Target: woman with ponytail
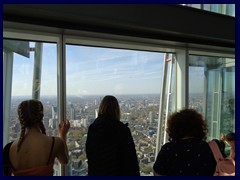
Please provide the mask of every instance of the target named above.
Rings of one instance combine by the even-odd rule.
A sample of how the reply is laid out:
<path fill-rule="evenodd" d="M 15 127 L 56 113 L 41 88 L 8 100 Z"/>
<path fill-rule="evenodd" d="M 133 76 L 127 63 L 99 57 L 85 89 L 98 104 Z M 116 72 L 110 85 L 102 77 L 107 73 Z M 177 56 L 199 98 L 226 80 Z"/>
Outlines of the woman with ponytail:
<path fill-rule="evenodd" d="M 59 125 L 59 131 L 60 137 L 51 137 L 46 135 L 46 131 L 43 122 L 43 116 L 44 116 L 42 103 L 40 101 L 31 99 L 33 100 L 22 101 L 18 107 L 18 116 L 21 126 L 21 130 L 19 138 L 15 141 L 7 144 L 4 148 L 4 161 L 3 172 L 5 176 L 12 176 L 10 175 L 19 176 L 52 176 L 54 172 L 53 167 L 55 158 L 57 158 L 61 164 L 67 164 L 68 160 L 68 149 L 66 143 L 67 133 L 70 127 L 69 121 L 61 122 Z"/>

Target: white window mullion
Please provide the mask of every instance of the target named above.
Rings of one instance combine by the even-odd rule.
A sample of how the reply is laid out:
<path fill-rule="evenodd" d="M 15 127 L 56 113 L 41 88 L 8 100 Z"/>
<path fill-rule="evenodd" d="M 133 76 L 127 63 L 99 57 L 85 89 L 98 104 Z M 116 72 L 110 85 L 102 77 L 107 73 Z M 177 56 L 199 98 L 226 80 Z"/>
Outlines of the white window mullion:
<path fill-rule="evenodd" d="M 163 128 L 164 120 L 164 103 L 166 88 L 167 72 L 168 72 L 166 58 L 167 60 L 168 55 L 169 54 L 165 53 L 163 65 L 163 72 L 161 89 L 160 94 L 159 110 L 158 123 L 157 136 L 156 143 L 155 158 L 156 160 L 159 151 L 162 145 L 163 141 L 163 140 L 162 136 L 164 132 L 162 132 Z"/>
<path fill-rule="evenodd" d="M 3 75 L 3 81 L 4 79 L 3 86 L 3 126 L 4 124 L 3 133 L 3 146 L 5 146 L 9 141 L 9 129 L 10 121 L 11 103 L 12 84 L 13 60 L 13 52 L 4 52 Z"/>
<path fill-rule="evenodd" d="M 58 119 L 59 123 L 65 120 L 66 118 L 66 50 L 65 39 L 63 35 L 62 35 L 57 46 L 57 82 L 58 80 L 57 86 L 58 92 L 57 96 L 58 102 Z M 60 165 L 60 176 L 65 176 L 66 174 L 66 166 L 64 165 Z"/>
<path fill-rule="evenodd" d="M 177 109 L 175 110 L 179 110 L 186 107 L 187 109 L 188 105 L 188 99 L 189 93 L 188 95 L 189 89 L 189 83 L 188 85 L 189 79 L 188 75 L 189 77 L 188 56 L 188 51 L 187 49 L 185 50 L 180 50 L 176 52 L 176 65 L 177 63 L 176 70 L 176 103 Z"/>

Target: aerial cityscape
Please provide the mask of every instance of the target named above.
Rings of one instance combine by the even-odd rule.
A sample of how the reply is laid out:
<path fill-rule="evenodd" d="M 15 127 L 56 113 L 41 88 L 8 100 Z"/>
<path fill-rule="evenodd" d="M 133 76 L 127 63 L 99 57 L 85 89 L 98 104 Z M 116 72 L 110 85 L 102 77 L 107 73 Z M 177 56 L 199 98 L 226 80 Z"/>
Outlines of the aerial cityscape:
<path fill-rule="evenodd" d="M 155 160 L 155 153 L 158 123 L 159 103 L 160 95 L 156 94 L 147 94 L 143 95 L 120 95 L 116 96 L 119 102 L 121 111 L 121 120 L 123 123 L 127 123 L 130 129 L 134 140 L 136 152 L 138 157 L 141 174 L 142 176 L 152 175 L 152 167 Z M 94 121 L 97 116 L 99 104 L 104 96 L 87 96 L 81 97 L 71 96 L 67 96 L 67 119 L 71 122 L 71 127 L 69 131 L 67 143 L 69 151 L 69 162 L 66 167 L 67 171 L 67 175 L 76 176 L 87 176 L 87 160 L 85 150 L 85 144 L 89 125 Z M 51 136 L 58 136 L 58 127 L 57 96 L 44 96 L 40 99 L 44 106 L 44 119 L 43 119 L 47 134 Z M 20 130 L 20 125 L 18 120 L 17 111 L 18 104 L 28 97 L 20 96 L 22 97 L 12 97 L 11 118 L 9 140 L 11 141 L 16 139 Z M 202 105 L 202 95 L 196 94 L 190 98 L 190 103 L 191 107 L 201 112 L 203 108 Z M 59 167 L 56 160 L 55 169 L 55 175 L 59 175 Z"/>

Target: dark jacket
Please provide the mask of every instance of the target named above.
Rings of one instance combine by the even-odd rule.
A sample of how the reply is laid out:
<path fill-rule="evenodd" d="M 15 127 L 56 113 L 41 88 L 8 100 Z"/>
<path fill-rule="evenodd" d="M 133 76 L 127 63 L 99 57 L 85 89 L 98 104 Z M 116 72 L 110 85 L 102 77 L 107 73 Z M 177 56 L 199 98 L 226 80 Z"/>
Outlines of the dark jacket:
<path fill-rule="evenodd" d="M 135 146 L 131 134 L 130 130 L 126 125 L 119 121 L 102 117 L 97 119 L 89 126 L 88 133 L 86 143 L 86 151 L 88 162 L 88 175 L 91 176 L 139 176 L 139 169 L 138 160 L 136 154 Z"/>
<path fill-rule="evenodd" d="M 175 176 L 211 176 L 214 174 L 216 166 L 216 162 L 213 155 L 209 145 L 206 141 L 201 140 L 194 138 L 185 139 L 175 140 L 167 143 L 163 145 L 160 151 L 154 164 L 153 168 L 156 173 L 160 175 Z"/>

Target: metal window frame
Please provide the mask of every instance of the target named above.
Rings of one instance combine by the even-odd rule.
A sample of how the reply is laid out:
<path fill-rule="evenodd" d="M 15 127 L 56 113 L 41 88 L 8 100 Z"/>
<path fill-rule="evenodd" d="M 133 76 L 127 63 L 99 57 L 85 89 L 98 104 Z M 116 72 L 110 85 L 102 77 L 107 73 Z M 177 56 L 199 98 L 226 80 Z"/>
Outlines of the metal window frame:
<path fill-rule="evenodd" d="M 189 90 L 188 86 L 189 76 L 189 70 L 188 59 L 190 54 L 202 54 L 206 55 L 211 54 L 222 56 L 224 52 L 222 53 L 213 49 L 209 49 L 207 52 L 206 49 L 199 49 L 195 47 L 191 48 L 191 47 L 186 48 L 173 45 L 167 47 L 158 42 L 139 38 L 134 38 L 132 39 L 128 37 L 118 36 L 113 36 L 107 40 L 106 33 L 101 39 L 99 33 L 98 35 L 89 33 L 81 35 L 82 34 L 73 34 L 73 35 L 65 33 L 53 33 L 33 31 L 19 30 L 4 28 L 3 37 L 7 38 L 23 40 L 49 42 L 53 42 L 57 44 L 57 86 L 58 116 L 60 121 L 64 121 L 66 117 L 66 44 L 71 43 L 80 45 L 84 45 L 108 47 L 129 49 L 138 50 L 153 51 L 175 53 L 176 57 L 176 65 L 175 98 L 175 102 L 176 110 L 178 110 L 188 106 L 188 102 Z M 6 94 L 6 92 L 11 92 L 11 86 L 12 80 L 11 76 L 12 72 L 12 66 L 10 60 L 7 65 L 5 62 L 6 67 L 4 66 L 4 82 L 4 104 L 5 108 L 10 108 L 11 94 Z M 64 166 L 61 166 L 60 176 L 65 176 L 65 170 Z M 227 52 L 226 57 L 235 57 L 235 55 Z M 4 122 L 5 120 L 4 129 L 5 129 L 7 117 L 4 113 Z M 5 143 L 7 136 L 6 131 L 4 131 L 4 135 Z M 159 144 L 157 149 L 156 147 L 156 155 L 160 149 Z M 159 113 L 162 108 L 163 104 L 160 104 Z M 164 84 L 164 81 L 162 86 L 166 86 L 166 79 Z M 158 125 L 158 136 L 159 134 L 159 127 Z M 164 74 L 167 72 L 165 70 Z M 159 138 L 157 141 L 159 142 Z"/>

